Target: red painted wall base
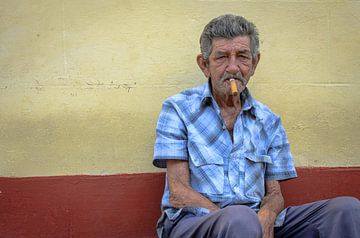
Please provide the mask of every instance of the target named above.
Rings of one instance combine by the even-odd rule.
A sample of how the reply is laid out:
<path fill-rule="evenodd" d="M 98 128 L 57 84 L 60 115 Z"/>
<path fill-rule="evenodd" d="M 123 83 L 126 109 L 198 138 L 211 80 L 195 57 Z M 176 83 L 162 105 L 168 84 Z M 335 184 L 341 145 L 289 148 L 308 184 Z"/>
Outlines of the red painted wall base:
<path fill-rule="evenodd" d="M 103 238 L 110 237 L 124 237 L 128 238 L 155 237 L 155 225 L 160 213 L 160 201 L 164 186 L 164 173 L 145 173 L 143 174 L 127 174 L 107 176 L 71 176 L 24 178 L 0 178 L 0 237 L 49 237 L 53 238 L 60 237 L 99 237 Z M 354 196 L 360 199 L 360 167 L 350 167 L 348 168 L 298 168 L 299 179 L 286 181 L 281 184 L 287 206 L 299 204 L 342 195 Z"/>

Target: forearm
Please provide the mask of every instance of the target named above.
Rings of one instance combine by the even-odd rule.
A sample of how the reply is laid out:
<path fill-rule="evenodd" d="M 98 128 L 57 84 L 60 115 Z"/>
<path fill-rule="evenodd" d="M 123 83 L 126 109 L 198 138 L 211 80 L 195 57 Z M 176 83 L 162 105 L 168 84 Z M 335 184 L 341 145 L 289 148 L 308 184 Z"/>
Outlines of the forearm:
<path fill-rule="evenodd" d="M 284 206 L 284 200 L 281 191 L 279 183 L 276 181 L 271 181 L 266 183 L 266 191 L 267 189 L 266 195 L 263 199 L 258 214 L 259 219 L 263 229 L 263 237 L 266 238 L 272 238 L 274 234 L 273 235 L 274 230 L 273 228 L 277 217 L 279 213 L 283 210 Z"/>
<path fill-rule="evenodd" d="M 201 207 L 206 208 L 210 211 L 214 211 L 219 209 L 219 207 L 215 205 L 215 204 L 205 197 L 191 188 L 192 187 L 178 186 L 177 188 L 173 190 L 170 194 L 170 205 L 177 208 L 188 207 Z"/>
<path fill-rule="evenodd" d="M 191 187 L 190 182 L 190 174 L 188 165 L 187 161 L 169 160 L 167 162 L 167 176 L 169 188 L 170 196 L 170 205 L 177 208 L 188 207 L 201 207 L 209 209 L 211 211 L 220 209 L 212 202 L 201 194 L 196 191 Z"/>
<path fill-rule="evenodd" d="M 264 197 L 260 206 L 260 210 L 259 210 L 258 214 L 265 214 L 265 213 L 271 216 L 275 220 L 277 216 L 284 208 L 284 200 L 282 195 L 283 194 L 275 192 L 277 193 L 272 193 L 268 194 Z"/>

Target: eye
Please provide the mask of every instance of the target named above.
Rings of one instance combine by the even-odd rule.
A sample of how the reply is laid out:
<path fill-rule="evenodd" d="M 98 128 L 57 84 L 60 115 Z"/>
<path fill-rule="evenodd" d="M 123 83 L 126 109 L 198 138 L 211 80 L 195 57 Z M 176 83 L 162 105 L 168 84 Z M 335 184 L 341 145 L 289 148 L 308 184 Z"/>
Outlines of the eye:
<path fill-rule="evenodd" d="M 238 59 L 241 63 L 245 64 L 249 63 L 249 62 L 251 59 L 251 55 L 246 53 L 241 53 L 237 56 L 238 58 Z"/>
<path fill-rule="evenodd" d="M 227 61 L 226 60 L 227 56 L 225 55 L 220 55 L 216 57 L 215 60 L 220 63 L 221 62 Z"/>
<path fill-rule="evenodd" d="M 249 55 L 243 54 L 242 53 L 239 57 L 243 59 L 249 59 Z"/>

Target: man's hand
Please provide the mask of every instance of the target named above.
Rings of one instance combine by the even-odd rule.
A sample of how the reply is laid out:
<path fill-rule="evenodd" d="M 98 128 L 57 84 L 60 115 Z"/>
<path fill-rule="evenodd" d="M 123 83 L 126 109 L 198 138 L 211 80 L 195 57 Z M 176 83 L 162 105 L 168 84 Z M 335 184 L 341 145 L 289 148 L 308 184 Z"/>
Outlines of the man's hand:
<path fill-rule="evenodd" d="M 193 189 L 190 184 L 190 173 L 188 163 L 187 161 L 179 160 L 167 160 L 167 176 L 170 194 L 170 202 L 171 206 L 178 208 L 187 207 L 200 207 L 207 208 L 210 212 L 221 209 L 213 203 L 208 199 Z"/>
<path fill-rule="evenodd" d="M 263 200 L 261 204 L 260 209 L 258 213 L 258 217 L 260 221 L 262 227 L 263 233 L 263 238 L 274 238 L 274 225 L 277 215 L 283 210 L 284 206 L 284 201 L 283 197 L 281 193 L 281 189 L 278 181 L 266 181 L 266 195 Z"/>
<path fill-rule="evenodd" d="M 274 214 L 270 214 L 270 212 L 266 211 L 262 210 L 264 211 L 259 211 L 258 216 L 259 219 L 262 227 L 263 237 L 264 238 L 273 238 L 274 236 L 274 224 L 276 219 L 276 215 Z"/>

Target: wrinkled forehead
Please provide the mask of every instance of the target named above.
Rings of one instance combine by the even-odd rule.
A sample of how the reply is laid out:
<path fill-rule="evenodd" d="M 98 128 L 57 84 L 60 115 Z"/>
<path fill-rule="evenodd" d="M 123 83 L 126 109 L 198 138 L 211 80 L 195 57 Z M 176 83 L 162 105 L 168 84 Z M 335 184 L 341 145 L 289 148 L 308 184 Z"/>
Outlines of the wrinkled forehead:
<path fill-rule="evenodd" d="M 223 52 L 232 51 L 247 51 L 251 52 L 250 37 L 248 36 L 237 36 L 239 37 L 231 38 L 232 39 L 224 38 L 217 38 L 213 39 L 212 44 L 212 53 L 220 51 L 220 52 L 225 51 Z"/>

